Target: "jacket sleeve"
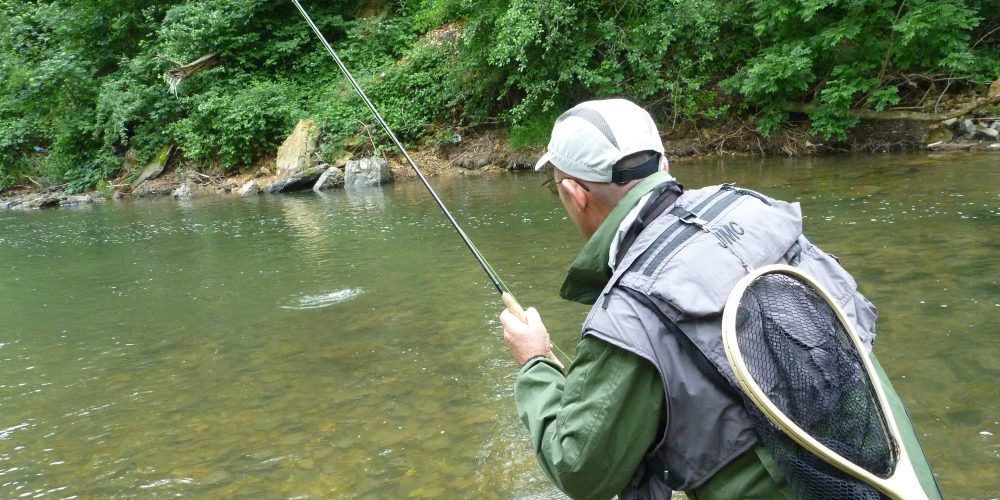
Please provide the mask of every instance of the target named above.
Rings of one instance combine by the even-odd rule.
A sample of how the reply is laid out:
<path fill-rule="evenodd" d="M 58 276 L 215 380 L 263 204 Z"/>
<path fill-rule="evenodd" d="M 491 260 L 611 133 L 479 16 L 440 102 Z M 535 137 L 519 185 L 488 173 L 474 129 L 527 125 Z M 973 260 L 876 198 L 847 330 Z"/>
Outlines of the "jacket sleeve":
<path fill-rule="evenodd" d="M 644 456 L 655 441 L 662 424 L 664 401 L 662 382 L 655 368 L 646 361 L 635 355 L 601 340 L 587 336 L 579 343 L 575 359 L 566 379 L 555 366 L 541 358 L 530 361 L 519 371 L 514 390 L 517 410 L 529 433 L 536 456 L 543 470 L 560 489 L 573 498 L 610 498 L 625 488 Z"/>

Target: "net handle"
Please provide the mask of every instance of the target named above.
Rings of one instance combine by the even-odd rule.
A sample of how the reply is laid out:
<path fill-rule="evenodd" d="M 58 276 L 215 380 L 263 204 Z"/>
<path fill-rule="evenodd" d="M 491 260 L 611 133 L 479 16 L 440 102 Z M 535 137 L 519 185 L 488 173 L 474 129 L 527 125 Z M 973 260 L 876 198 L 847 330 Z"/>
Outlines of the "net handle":
<path fill-rule="evenodd" d="M 782 264 L 759 267 L 736 283 L 727 300 L 722 317 L 722 336 L 725 352 L 739 384 L 754 403 L 779 429 L 807 450 L 847 473 L 878 489 L 891 498 L 903 500 L 928 498 L 921 485 L 907 451 L 901 440 L 895 417 L 888 404 L 885 392 L 868 355 L 852 323 L 846 316 L 833 297 L 822 285 L 798 268 Z M 889 428 L 890 438 L 896 445 L 899 452 L 896 468 L 890 477 L 883 479 L 873 474 L 822 444 L 794 422 L 775 405 L 751 376 L 737 342 L 736 319 L 739 303 L 747 287 L 757 279 L 768 274 L 781 274 L 794 278 L 807 285 L 819 294 L 834 311 L 838 319 L 846 329 L 854 347 L 860 355 L 867 376 L 871 379 L 879 404 Z"/>

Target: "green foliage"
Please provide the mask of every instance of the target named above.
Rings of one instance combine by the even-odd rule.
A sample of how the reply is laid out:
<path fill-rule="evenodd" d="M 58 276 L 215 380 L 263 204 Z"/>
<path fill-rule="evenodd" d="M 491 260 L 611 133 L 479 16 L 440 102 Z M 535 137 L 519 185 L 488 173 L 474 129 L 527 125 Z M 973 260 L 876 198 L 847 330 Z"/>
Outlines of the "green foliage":
<path fill-rule="evenodd" d="M 960 75 L 968 73 L 974 63 L 974 57 L 970 48 L 969 32 L 980 21 L 973 10 L 969 9 L 964 2 L 957 0 L 910 0 L 905 11 L 893 27 L 899 42 L 893 53 L 893 63 L 902 70 L 919 69 L 941 70 Z"/>
<path fill-rule="evenodd" d="M 638 100 L 655 100 L 667 103 L 660 116 L 671 116 L 673 122 L 717 115 L 726 104 L 719 102 L 718 88 L 714 84 L 731 59 L 740 57 L 747 48 L 733 42 L 729 30 L 742 30 L 742 14 L 737 4 L 715 0 L 665 0 L 625 3 L 596 0 L 578 1 L 526 2 L 522 0 L 501 0 L 474 3 L 455 1 L 448 10 L 433 1 L 434 12 L 449 12 L 465 24 L 460 66 L 468 87 L 467 116 L 474 121 L 487 121 L 496 115 L 515 128 L 529 123 L 537 114 L 562 109 L 583 99 L 623 95 Z"/>
<path fill-rule="evenodd" d="M 584 99 L 623 96 L 646 103 L 660 123 L 672 125 L 752 113 L 761 132 L 774 133 L 784 124 L 790 104 L 809 104 L 813 131 L 828 137 L 842 137 L 856 122 L 852 109 L 888 109 L 911 97 L 908 81 L 948 81 L 952 90 L 981 86 L 1000 76 L 996 16 L 1000 0 L 651 0 L 646 2 L 486 0 L 430 0 L 360 3 L 337 0 L 309 6 L 311 15 L 402 141 L 409 145 L 450 140 L 457 128 L 509 126 L 514 145 L 545 143 L 552 120 L 567 107 Z M 390 142 L 289 1 L 271 0 L 90 0 L 0 0 L 0 171 L 0 190 L 23 181 L 25 176 L 43 176 L 72 190 L 86 189 L 116 175 L 128 150 L 143 163 L 165 145 L 177 145 L 186 160 L 232 170 L 246 167 L 271 154 L 298 119 L 308 117 L 321 124 L 324 155 L 331 160 L 345 150 L 389 148 Z M 176 96 L 167 93 L 164 72 L 212 52 L 219 63 L 183 81 Z"/>
<path fill-rule="evenodd" d="M 788 102 L 811 102 L 817 106 L 811 115 L 813 130 L 826 137 L 842 137 L 858 121 L 849 112 L 859 106 L 880 110 L 899 102 L 898 83 L 890 77 L 898 72 L 943 73 L 962 79 L 970 79 L 979 61 L 969 45 L 970 31 L 980 20 L 964 0 L 907 0 L 888 3 L 880 0 L 760 0 L 753 3 L 753 31 L 764 47 L 742 64 L 734 75 L 723 82 L 724 87 L 743 98 L 743 106 L 759 108 L 763 116 L 757 127 L 765 133 L 774 132 Z"/>
<path fill-rule="evenodd" d="M 977 62 L 972 69 L 973 77 L 977 82 L 987 85 L 994 80 L 1000 78 L 1000 28 L 1000 22 L 996 13 L 1000 11 L 1000 0 L 968 0 L 968 4 L 982 21 L 971 32 L 972 50 Z"/>
<path fill-rule="evenodd" d="M 458 111 L 463 95 L 454 68 L 457 63 L 458 45 L 454 37 L 431 34 L 419 39 L 411 32 L 412 22 L 374 22 L 369 20 L 358 23 L 357 30 L 370 31 L 375 23 L 390 32 L 382 34 L 387 43 L 372 45 L 369 37 L 348 40 L 340 55 L 346 65 L 360 61 L 368 64 L 350 69 L 370 99 L 401 141 L 412 144 L 437 137 L 441 122 L 456 123 L 462 119 Z M 356 93 L 339 74 L 335 74 L 318 95 L 310 96 L 308 114 L 323 124 L 323 155 L 331 160 L 356 136 L 361 131 L 361 142 L 380 151 L 391 147 L 391 142 Z"/>
<path fill-rule="evenodd" d="M 0 130 L 4 131 L 0 146 L 0 174 L 8 184 L 27 174 L 47 176 L 52 182 L 67 182 L 70 190 L 84 188 L 89 179 L 97 179 L 114 171 L 111 152 L 102 148 L 93 112 L 99 93 L 99 78 L 113 67 L 116 58 L 128 55 L 129 40 L 135 33 L 134 24 L 141 16 L 134 15 L 146 8 L 146 2 L 24 2 L 2 1 L 0 5 L 0 28 L 11 36 L 0 37 L 0 110 Z"/>
<path fill-rule="evenodd" d="M 279 144 L 294 126 L 301 113 L 298 103 L 300 92 L 294 85 L 279 81 L 241 80 L 237 85 L 215 85 L 200 94 L 181 97 L 179 105 L 189 110 L 187 115 L 171 125 L 172 137 L 181 144 L 186 158 L 203 163 L 217 163 L 227 171 L 250 164 L 256 159 L 273 150 L 274 145 Z"/>
<path fill-rule="evenodd" d="M 529 145 L 542 145 L 547 143 L 552 129 L 552 125 L 558 117 L 560 113 L 559 111 L 551 110 L 550 111 L 536 114 L 530 116 L 519 124 L 515 125 L 511 128 L 509 139 L 512 147 L 518 148 Z"/>

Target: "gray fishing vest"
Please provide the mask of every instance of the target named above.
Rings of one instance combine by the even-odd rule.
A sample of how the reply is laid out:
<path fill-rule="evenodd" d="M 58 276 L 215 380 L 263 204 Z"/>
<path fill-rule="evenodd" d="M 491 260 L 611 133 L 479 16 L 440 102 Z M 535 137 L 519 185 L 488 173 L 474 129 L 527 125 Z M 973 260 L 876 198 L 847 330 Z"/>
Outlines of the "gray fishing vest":
<path fill-rule="evenodd" d="M 622 258 L 608 284 L 594 304 L 583 326 L 583 332 L 636 354 L 654 364 L 663 380 L 667 422 L 660 439 L 619 498 L 667 498 L 672 490 L 692 490 L 758 442 L 742 401 L 733 388 L 738 387 L 722 346 L 720 322 L 722 309 L 733 285 L 752 268 L 783 262 L 806 270 L 832 293 L 856 328 L 867 348 L 872 346 L 876 313 L 874 306 L 857 291 L 856 283 L 832 255 L 825 253 L 802 236 L 800 205 L 776 200 L 728 184 L 684 192 L 672 207 L 648 224 Z"/>

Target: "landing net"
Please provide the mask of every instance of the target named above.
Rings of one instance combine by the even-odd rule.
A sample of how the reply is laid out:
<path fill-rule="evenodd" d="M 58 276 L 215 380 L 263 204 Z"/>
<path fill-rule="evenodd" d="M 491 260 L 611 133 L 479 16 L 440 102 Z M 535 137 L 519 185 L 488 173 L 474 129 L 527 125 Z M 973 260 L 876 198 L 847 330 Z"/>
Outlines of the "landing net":
<path fill-rule="evenodd" d="M 891 437 L 874 388 L 858 351 L 836 313 L 812 287 L 793 277 L 782 274 L 764 274 L 749 285 L 741 297 L 735 320 L 739 348 L 750 375 L 778 408 L 809 435 L 853 463 L 879 477 L 886 478 L 894 473 L 899 450 Z M 787 477 L 793 494 L 798 498 L 880 498 L 880 493 L 874 488 L 847 474 L 804 448 L 783 432 L 744 394 L 746 408 L 763 443 Z"/>

